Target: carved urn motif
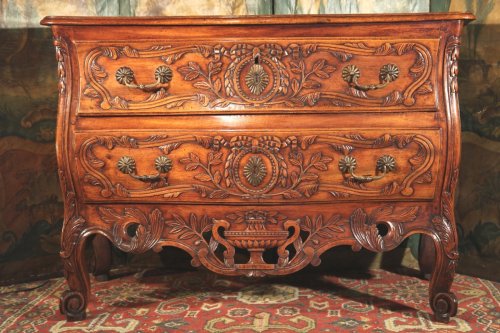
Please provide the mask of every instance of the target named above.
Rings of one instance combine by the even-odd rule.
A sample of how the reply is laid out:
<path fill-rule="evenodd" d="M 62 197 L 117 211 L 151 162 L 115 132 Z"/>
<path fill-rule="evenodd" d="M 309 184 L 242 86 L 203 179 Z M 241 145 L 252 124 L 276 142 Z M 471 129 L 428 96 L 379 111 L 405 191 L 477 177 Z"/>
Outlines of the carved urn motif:
<path fill-rule="evenodd" d="M 292 243 L 299 235 L 300 228 L 297 222 L 289 220 L 284 216 L 274 212 L 264 211 L 247 211 L 234 213 L 227 217 L 231 222 L 224 220 L 215 220 L 215 224 L 214 228 L 216 231 L 220 227 L 224 228 L 222 235 L 225 237 L 221 238 L 218 232 L 213 235 L 219 242 L 228 246 L 232 247 L 231 253 L 236 248 L 240 248 L 248 250 L 250 254 L 250 258 L 246 264 L 236 264 L 235 266 L 240 269 L 274 269 L 276 264 L 270 264 L 265 262 L 262 256 L 265 250 L 278 247 L 278 254 L 285 256 L 285 247 Z M 288 228 L 295 229 L 291 237 Z"/>

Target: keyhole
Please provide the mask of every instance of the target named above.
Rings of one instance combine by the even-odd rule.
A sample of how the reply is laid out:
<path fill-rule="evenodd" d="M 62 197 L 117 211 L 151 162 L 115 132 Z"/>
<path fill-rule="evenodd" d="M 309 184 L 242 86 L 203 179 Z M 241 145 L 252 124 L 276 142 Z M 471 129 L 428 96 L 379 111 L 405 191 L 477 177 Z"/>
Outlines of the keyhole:
<path fill-rule="evenodd" d="M 259 63 L 260 65 L 260 60 L 258 55 L 257 54 L 254 58 L 254 64 L 258 65 Z"/>

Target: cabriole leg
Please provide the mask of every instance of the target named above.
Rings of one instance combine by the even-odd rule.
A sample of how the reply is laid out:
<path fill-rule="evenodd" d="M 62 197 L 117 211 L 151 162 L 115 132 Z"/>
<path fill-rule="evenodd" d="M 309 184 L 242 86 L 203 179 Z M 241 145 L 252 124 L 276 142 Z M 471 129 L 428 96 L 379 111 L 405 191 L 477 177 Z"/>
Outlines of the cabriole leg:
<path fill-rule="evenodd" d="M 65 276 L 70 290 L 65 291 L 60 299 L 60 312 L 65 315 L 68 321 L 77 321 L 85 319 L 87 303 L 89 298 L 90 290 L 90 283 L 87 265 L 85 258 L 85 244 L 88 235 L 81 233 L 85 221 L 79 218 L 65 226 L 62 235 L 62 248 L 61 255 L 64 265 Z"/>
<path fill-rule="evenodd" d="M 458 257 L 457 246 L 453 232 L 449 223 L 443 219 L 443 222 L 439 225 L 435 223 L 435 227 L 437 230 L 437 235 L 433 236 L 436 254 L 434 268 L 430 284 L 430 304 L 435 316 L 435 320 L 439 322 L 448 323 L 451 317 L 456 315 L 457 311 L 458 303 L 456 296 L 450 290 L 454 276 Z"/>

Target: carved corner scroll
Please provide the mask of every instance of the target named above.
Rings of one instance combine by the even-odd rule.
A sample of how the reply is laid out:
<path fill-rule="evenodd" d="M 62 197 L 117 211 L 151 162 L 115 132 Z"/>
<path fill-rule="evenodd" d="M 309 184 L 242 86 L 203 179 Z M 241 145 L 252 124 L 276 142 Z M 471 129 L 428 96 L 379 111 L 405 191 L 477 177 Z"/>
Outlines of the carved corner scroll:
<path fill-rule="evenodd" d="M 101 136 L 89 138 L 81 145 L 79 153 L 84 172 L 84 180 L 87 184 L 101 188 L 100 193 L 101 197 L 120 197 L 141 198 L 158 196 L 166 198 L 177 198 L 185 193 L 193 192 L 206 199 L 217 200 L 232 198 L 245 200 L 308 199 L 323 193 L 322 200 L 332 200 L 346 198 L 351 196 L 372 197 L 397 195 L 410 196 L 414 193 L 414 184 L 430 183 L 432 179 L 431 167 L 435 157 L 435 147 L 428 138 L 419 134 L 397 135 L 386 134 L 372 139 L 359 135 L 345 135 L 321 135 L 277 137 L 272 135 L 256 137 L 242 135 L 231 137 L 186 135 L 169 137 L 165 136 L 153 136 L 143 139 L 126 136 Z M 106 162 L 96 155 L 95 148 L 100 146 L 112 151 L 116 147 L 128 148 L 130 152 L 147 148 L 158 150 L 179 166 L 183 167 L 186 173 L 192 175 L 192 181 L 177 182 L 174 176 L 170 176 L 169 184 L 157 176 L 156 181 L 146 182 L 131 178 L 124 184 L 113 181 L 105 171 Z M 358 150 L 376 151 L 385 148 L 395 148 L 399 150 L 411 149 L 415 153 L 406 161 L 399 161 L 398 165 L 409 163 L 408 173 L 399 175 L 396 180 L 379 179 L 369 184 L 352 179 L 337 168 L 329 167 L 334 158 L 340 160 L 353 155 Z M 206 148 L 206 154 L 201 155 L 198 148 L 184 154 L 185 150 L 174 152 L 179 146 L 188 144 Z M 321 179 L 330 173 L 336 173 L 342 181 L 335 182 Z"/>
<path fill-rule="evenodd" d="M 175 213 L 165 213 L 159 209 L 152 209 L 149 213 L 135 208 L 127 208 L 120 212 L 113 208 L 101 207 L 97 209 L 98 215 L 104 223 L 104 231 L 120 249 L 130 252 L 143 252 L 150 249 L 158 250 L 163 246 L 175 246 L 185 250 L 193 257 L 192 264 L 196 266 L 202 264 L 211 270 L 222 274 L 255 276 L 288 274 L 296 271 L 309 264 L 318 265 L 320 261 L 319 256 L 329 248 L 339 245 L 350 245 L 356 248 L 365 247 L 374 251 L 387 251 L 399 245 L 409 232 L 419 227 L 414 222 L 421 212 L 421 208 L 417 206 L 398 208 L 391 206 L 381 206 L 367 212 L 360 208 L 356 209 L 350 217 L 344 217 L 340 214 L 334 214 L 327 218 L 322 214 L 289 217 L 277 211 L 259 210 L 236 211 L 228 214 L 222 219 L 192 213 L 185 217 Z M 386 223 L 390 226 L 387 234 L 383 235 L 376 231 L 375 224 Z M 263 258 L 264 252 L 275 248 L 277 255 L 273 262 Z M 248 258 L 243 259 L 236 256 L 236 249 L 248 251 Z M 127 230 L 132 224 L 137 226 L 131 237 Z"/>
<path fill-rule="evenodd" d="M 89 98 L 97 100 L 101 109 L 132 110 L 143 110 L 157 107 L 180 108 L 188 102 L 211 108 L 242 107 L 262 108 L 283 107 L 296 108 L 309 107 L 321 104 L 346 107 L 355 106 L 374 107 L 402 105 L 411 106 L 415 104 L 417 95 L 431 93 L 433 89 L 430 77 L 433 62 L 431 53 L 425 45 L 417 42 L 384 42 L 377 46 L 370 46 L 363 42 L 346 43 L 326 43 L 281 45 L 277 43 L 257 44 L 246 43 L 218 45 L 203 44 L 187 46 L 156 45 L 143 50 L 127 46 L 101 46 L 91 50 L 85 57 L 84 66 L 86 84 L 82 93 Z M 106 86 L 106 81 L 113 77 L 99 61 L 102 57 L 113 60 L 124 59 L 149 59 L 171 66 L 176 66 L 174 78 L 169 84 L 152 92 L 140 101 L 114 94 Z M 380 75 L 381 84 L 363 87 L 345 83 L 339 66 L 356 68 L 359 78 L 358 57 L 369 56 L 376 60 L 385 56 L 399 57 L 414 53 L 414 61 L 407 73 L 400 73 L 398 66 L 394 64 L 383 65 Z M 171 93 L 180 79 L 193 83 L 184 93 Z M 404 86 L 388 85 L 398 77 L 405 76 L 412 79 Z M 378 89 L 391 89 L 384 97 L 370 92 L 372 86 Z M 338 87 L 334 89 L 330 87 L 332 80 Z M 188 55 L 190 60 L 183 60 Z"/>

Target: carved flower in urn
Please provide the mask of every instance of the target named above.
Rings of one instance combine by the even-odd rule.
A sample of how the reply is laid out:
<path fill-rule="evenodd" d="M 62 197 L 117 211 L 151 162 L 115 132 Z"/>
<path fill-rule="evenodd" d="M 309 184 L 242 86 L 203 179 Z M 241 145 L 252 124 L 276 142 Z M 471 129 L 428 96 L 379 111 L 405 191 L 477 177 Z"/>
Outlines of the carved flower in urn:
<path fill-rule="evenodd" d="M 246 84 L 252 93 L 256 95 L 260 95 L 262 93 L 269 83 L 269 75 L 265 71 L 261 64 L 255 64 L 251 66 L 251 67 L 245 79 Z"/>
<path fill-rule="evenodd" d="M 244 167 L 243 172 L 244 175 L 250 184 L 254 186 L 259 186 L 267 173 L 266 167 L 261 157 L 257 156 L 252 156 Z"/>

